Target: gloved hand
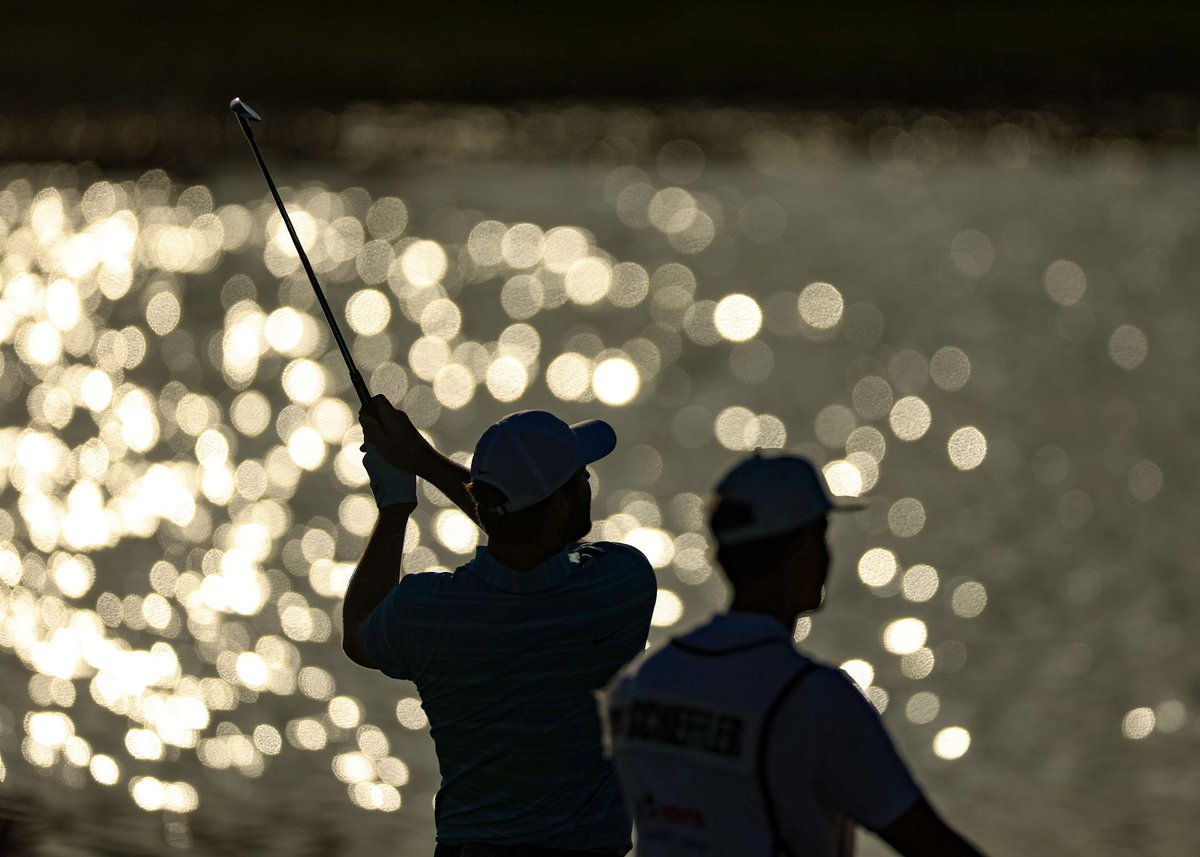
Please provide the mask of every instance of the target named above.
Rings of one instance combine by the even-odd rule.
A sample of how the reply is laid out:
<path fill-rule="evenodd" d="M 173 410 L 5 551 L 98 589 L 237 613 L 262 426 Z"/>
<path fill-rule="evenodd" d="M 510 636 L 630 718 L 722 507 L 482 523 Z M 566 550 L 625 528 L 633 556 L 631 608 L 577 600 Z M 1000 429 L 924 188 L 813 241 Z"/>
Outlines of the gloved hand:
<path fill-rule="evenodd" d="M 364 451 L 363 463 L 369 477 L 372 491 L 379 509 L 394 505 L 417 503 L 416 475 L 399 468 L 387 461 L 377 447 L 371 443 L 366 443 L 361 447 Z"/>
<path fill-rule="evenodd" d="M 437 456 L 430 444 L 421 434 L 404 411 L 394 407 L 384 395 L 376 394 L 372 399 L 374 415 L 363 408 L 358 412 L 366 443 L 375 446 L 379 454 L 395 467 L 420 475 L 426 472 L 422 467 Z"/>

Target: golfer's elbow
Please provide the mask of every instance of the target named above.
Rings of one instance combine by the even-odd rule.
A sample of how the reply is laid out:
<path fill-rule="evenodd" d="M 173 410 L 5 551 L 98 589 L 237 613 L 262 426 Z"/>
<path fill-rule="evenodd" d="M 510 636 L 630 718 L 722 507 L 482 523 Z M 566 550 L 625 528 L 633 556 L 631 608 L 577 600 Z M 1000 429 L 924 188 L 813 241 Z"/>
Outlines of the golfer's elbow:
<path fill-rule="evenodd" d="M 343 652 L 352 662 L 369 669 L 378 669 L 375 664 L 367 653 L 361 641 L 361 624 L 356 624 L 344 626 L 341 643 Z"/>
<path fill-rule="evenodd" d="M 360 648 L 356 648 L 343 642 L 343 651 L 350 660 L 358 665 L 368 669 L 377 670 L 378 668 L 365 652 Z"/>

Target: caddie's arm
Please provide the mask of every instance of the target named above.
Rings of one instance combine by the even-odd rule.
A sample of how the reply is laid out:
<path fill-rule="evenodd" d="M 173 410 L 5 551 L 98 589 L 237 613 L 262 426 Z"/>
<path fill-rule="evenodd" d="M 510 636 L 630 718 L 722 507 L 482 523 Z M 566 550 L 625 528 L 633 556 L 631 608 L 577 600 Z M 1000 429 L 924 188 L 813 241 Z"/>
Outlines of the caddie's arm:
<path fill-rule="evenodd" d="M 897 820 L 876 833 L 904 857 L 983 857 L 982 853 L 943 821 L 923 796 Z"/>
<path fill-rule="evenodd" d="M 379 417 L 379 422 L 359 411 L 367 445 L 375 447 L 386 463 L 424 479 L 438 489 L 472 520 L 477 522 L 475 504 L 465 486 L 470 480 L 469 470 L 436 450 L 419 431 L 405 412 L 394 407 L 384 395 L 378 393 L 372 399 Z M 374 483 L 369 450 L 365 461 Z"/>
<path fill-rule="evenodd" d="M 806 708 L 799 707 L 805 698 L 793 693 L 778 713 L 781 723 L 813 724 L 812 729 L 775 730 L 776 758 L 793 758 L 815 738 L 819 757 L 818 792 L 822 801 L 879 836 L 904 857 L 982 857 L 978 850 L 942 820 L 920 791 L 886 731 L 877 710 L 845 675 L 831 670 L 818 670 L 810 682 L 820 682 L 819 689 L 810 695 Z M 782 765 L 775 769 L 785 785 L 780 794 L 800 794 L 804 781 L 787 781 L 796 774 Z M 803 737 L 811 730 L 812 738 Z"/>

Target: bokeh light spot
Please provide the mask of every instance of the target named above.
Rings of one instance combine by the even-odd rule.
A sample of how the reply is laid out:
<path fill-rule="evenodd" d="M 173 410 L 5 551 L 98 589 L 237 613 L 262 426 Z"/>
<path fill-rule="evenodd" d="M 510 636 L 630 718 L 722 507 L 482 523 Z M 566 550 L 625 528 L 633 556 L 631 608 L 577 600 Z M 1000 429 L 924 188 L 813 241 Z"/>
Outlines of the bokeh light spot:
<path fill-rule="evenodd" d="M 1079 302 L 1085 294 L 1087 283 L 1085 272 L 1079 265 L 1071 261 L 1059 259 L 1051 263 L 1044 273 L 1043 282 L 1046 292 L 1053 301 L 1062 306 L 1070 306 Z"/>
<path fill-rule="evenodd" d="M 682 617 L 684 608 L 682 600 L 671 590 L 659 588 L 656 601 L 651 620 L 651 626 L 658 628 L 665 628 L 675 625 Z"/>
<path fill-rule="evenodd" d="M 952 608 L 955 614 L 961 617 L 968 618 L 976 617 L 985 609 L 988 599 L 986 588 L 978 582 L 971 581 L 960 584 L 956 587 L 952 595 Z"/>
<path fill-rule="evenodd" d="M 816 330 L 831 330 L 837 327 L 842 320 L 844 304 L 840 291 L 830 283 L 814 282 L 806 286 L 801 292 L 798 299 L 799 316 L 807 326 Z"/>
<path fill-rule="evenodd" d="M 725 339 L 735 342 L 743 342 L 753 338 L 762 326 L 762 312 L 757 302 L 752 297 L 742 294 L 731 294 L 721 299 L 716 305 L 713 318 L 716 329 Z"/>
<path fill-rule="evenodd" d="M 859 659 L 852 659 L 841 664 L 840 669 L 849 675 L 860 688 L 865 690 L 872 685 L 875 675 L 875 670 L 869 662 Z"/>
<path fill-rule="evenodd" d="M 918 440 L 926 434 L 931 424 L 931 412 L 924 400 L 916 396 L 907 396 L 896 402 L 889 415 L 889 425 L 898 439 L 911 442 Z"/>
<path fill-rule="evenodd" d="M 924 527 L 926 519 L 924 506 L 917 498 L 902 498 L 893 503 L 888 512 L 888 527 L 895 536 L 902 538 L 910 538 L 920 533 Z"/>
<path fill-rule="evenodd" d="M 898 570 L 898 564 L 895 554 L 884 548 L 871 548 L 862 555 L 858 563 L 858 574 L 861 581 L 865 584 L 872 587 L 883 587 L 892 581 Z"/>
<path fill-rule="evenodd" d="M 1154 462 L 1149 460 L 1144 460 L 1133 465 L 1129 472 L 1128 483 L 1130 492 L 1135 499 L 1142 502 L 1146 502 L 1156 497 L 1163 487 L 1163 476 L 1161 468 Z"/>
<path fill-rule="evenodd" d="M 974 469 L 984 462 L 987 452 L 987 441 L 982 432 L 974 426 L 965 426 L 956 430 L 950 437 L 947 443 L 947 451 L 950 461 L 958 470 L 965 471 Z"/>
<path fill-rule="evenodd" d="M 864 488 L 864 480 L 862 472 L 856 464 L 849 460 L 837 460 L 828 463 L 822 468 L 830 493 L 836 497 L 856 497 L 862 495 Z"/>
<path fill-rule="evenodd" d="M 932 743 L 934 753 L 940 758 L 947 760 L 955 760 L 964 756 L 970 747 L 971 739 L 969 731 L 962 727 L 952 726 L 940 730 L 935 736 Z"/>
<path fill-rule="evenodd" d="M 376 335 L 386 329 L 391 317 L 391 308 L 387 297 L 380 291 L 373 289 L 363 289 L 353 293 L 346 306 L 347 322 L 356 333 L 366 336 Z"/>
<path fill-rule="evenodd" d="M 581 354 L 569 352 L 560 355 L 551 362 L 546 372 L 546 380 L 551 392 L 558 398 L 565 401 L 578 401 L 591 390 L 592 363 Z"/>
<path fill-rule="evenodd" d="M 927 631 L 925 623 L 919 619 L 910 617 L 896 620 L 888 624 L 883 631 L 883 644 L 886 650 L 894 654 L 905 655 L 915 653 L 923 647 L 927 638 Z"/>
<path fill-rule="evenodd" d="M 971 363 L 965 352 L 954 346 L 944 346 L 936 351 L 930 360 L 929 368 L 930 374 L 936 386 L 947 392 L 954 392 L 962 389 L 970 378 L 971 372 Z"/>
<path fill-rule="evenodd" d="M 1152 708 L 1146 707 L 1138 707 L 1127 712 L 1122 719 L 1121 730 L 1124 737 L 1133 740 L 1141 740 L 1146 738 L 1154 731 L 1155 723 L 1155 714 Z"/>
<path fill-rule="evenodd" d="M 529 380 L 527 371 L 521 361 L 511 356 L 501 356 L 492 362 L 488 368 L 486 378 L 486 385 L 489 392 L 497 401 L 506 402 L 513 402 L 520 398 L 524 393 Z"/>
<path fill-rule="evenodd" d="M 1145 360 L 1148 354 L 1148 340 L 1144 332 L 1138 327 L 1128 324 L 1123 324 L 1116 328 L 1110 337 L 1108 345 L 1109 354 L 1114 363 L 1121 368 L 1128 371 L 1138 368 Z"/>
<path fill-rule="evenodd" d="M 939 578 L 938 573 L 934 567 L 926 564 L 918 564 L 909 568 L 903 575 L 901 589 L 904 598 L 913 602 L 922 602 L 929 601 L 937 592 L 939 585 Z"/>
<path fill-rule="evenodd" d="M 627 358 L 613 357 L 601 361 L 596 367 L 592 375 L 592 389 L 597 399 L 605 404 L 613 406 L 622 406 L 633 400 L 640 390 L 641 380 L 636 366 Z"/>
<path fill-rule="evenodd" d="M 441 281 L 448 268 L 448 259 L 442 246 L 436 242 L 428 240 L 417 240 L 406 249 L 400 259 L 401 270 L 409 283 L 418 288 L 425 288 Z"/>

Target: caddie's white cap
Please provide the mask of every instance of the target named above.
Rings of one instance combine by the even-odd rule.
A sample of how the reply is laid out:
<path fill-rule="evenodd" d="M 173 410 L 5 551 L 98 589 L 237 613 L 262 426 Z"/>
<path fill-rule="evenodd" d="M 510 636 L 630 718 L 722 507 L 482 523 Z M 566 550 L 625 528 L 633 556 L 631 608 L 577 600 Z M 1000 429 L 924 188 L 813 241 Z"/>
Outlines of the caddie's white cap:
<path fill-rule="evenodd" d="M 470 471 L 472 480 L 490 485 L 502 491 L 508 499 L 497 511 L 514 512 L 528 507 L 548 497 L 565 484 L 578 470 L 610 453 L 616 446 L 615 430 L 603 420 L 592 420 L 569 425 L 548 411 L 531 410 L 511 414 L 488 428 L 477 443 Z"/>
<path fill-rule="evenodd" d="M 749 513 L 748 520 L 739 521 L 714 532 L 714 536 L 721 545 L 735 545 L 789 532 L 823 517 L 830 512 L 860 510 L 866 507 L 862 504 L 835 504 L 831 499 L 823 477 L 808 459 L 793 455 L 766 456 L 758 452 L 733 467 L 718 484 L 715 491 L 718 500 L 727 499 L 737 503 Z"/>

